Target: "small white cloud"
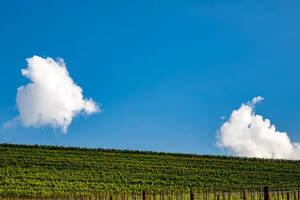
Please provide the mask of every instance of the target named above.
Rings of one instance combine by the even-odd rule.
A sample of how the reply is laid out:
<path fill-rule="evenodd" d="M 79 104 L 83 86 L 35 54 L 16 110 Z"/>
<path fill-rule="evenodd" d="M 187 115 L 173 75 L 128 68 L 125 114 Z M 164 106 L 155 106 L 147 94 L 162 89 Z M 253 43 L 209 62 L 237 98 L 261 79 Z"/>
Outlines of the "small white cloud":
<path fill-rule="evenodd" d="M 286 132 L 281 132 L 277 131 L 274 125 L 272 125 L 269 119 L 265 119 L 260 115 L 256 115 L 253 111 L 255 104 L 263 100 L 263 97 L 256 97 L 251 101 L 246 104 L 242 104 L 238 110 L 234 110 L 231 115 L 228 121 L 223 124 L 218 132 L 218 139 L 217 144 L 220 148 L 224 148 L 228 149 L 238 156 L 251 157 L 267 158 L 286 159 L 291 159 L 296 160 L 300 159 L 300 144 L 291 142 Z"/>
<path fill-rule="evenodd" d="M 260 96 L 253 98 L 254 99 L 250 102 L 248 102 L 248 105 L 252 106 L 258 103 L 263 101 L 265 99 L 263 97 Z"/>
<path fill-rule="evenodd" d="M 55 128 L 61 128 L 63 132 L 67 132 L 68 127 L 71 123 L 73 118 L 79 113 L 83 112 L 89 115 L 100 111 L 99 106 L 91 99 L 84 98 L 82 92 L 82 88 L 75 84 L 71 77 L 70 77 L 64 62 L 61 58 L 56 61 L 49 57 L 45 59 L 38 56 L 34 56 L 25 60 L 28 62 L 28 68 L 21 70 L 23 76 L 24 76 L 32 81 L 25 86 L 18 87 L 16 100 L 19 113 L 18 119 L 21 121 L 21 124 L 27 127 L 32 126 L 36 127 L 48 125 Z"/>
<path fill-rule="evenodd" d="M 15 119 L 10 120 L 3 124 L 2 129 L 6 130 L 4 129 L 6 129 L 15 127 L 18 123 L 19 121 L 19 117 L 18 116 L 14 118 Z"/>

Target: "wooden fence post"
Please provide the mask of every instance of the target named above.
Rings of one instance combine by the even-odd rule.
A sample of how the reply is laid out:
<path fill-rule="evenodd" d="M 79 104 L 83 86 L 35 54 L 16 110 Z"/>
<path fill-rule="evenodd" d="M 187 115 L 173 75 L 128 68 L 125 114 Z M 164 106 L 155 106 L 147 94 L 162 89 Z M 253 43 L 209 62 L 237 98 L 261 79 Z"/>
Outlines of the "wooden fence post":
<path fill-rule="evenodd" d="M 287 193 L 287 200 L 290 200 L 289 190 Z"/>
<path fill-rule="evenodd" d="M 146 192 L 144 190 L 142 194 L 142 199 L 145 200 L 146 200 Z"/>
<path fill-rule="evenodd" d="M 246 194 L 245 190 L 243 190 L 242 195 L 243 200 L 246 200 Z"/>
<path fill-rule="evenodd" d="M 265 186 L 264 189 L 264 200 L 270 200 L 269 190 L 269 186 Z"/>
<path fill-rule="evenodd" d="M 194 200 L 194 195 L 192 189 L 190 189 L 190 200 Z"/>

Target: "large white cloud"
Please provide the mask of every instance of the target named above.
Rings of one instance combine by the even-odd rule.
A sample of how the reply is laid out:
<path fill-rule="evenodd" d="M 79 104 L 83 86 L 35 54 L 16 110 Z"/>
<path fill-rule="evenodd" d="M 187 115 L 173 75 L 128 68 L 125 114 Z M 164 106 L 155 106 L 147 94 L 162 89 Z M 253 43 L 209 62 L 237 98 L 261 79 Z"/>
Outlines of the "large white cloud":
<path fill-rule="evenodd" d="M 217 145 L 222 148 L 227 148 L 235 154 L 239 156 L 250 157 L 266 158 L 287 159 L 291 159 L 296 160 L 300 159 L 300 144 L 291 142 L 286 132 L 280 132 L 276 130 L 275 126 L 271 124 L 270 120 L 264 118 L 260 115 L 256 115 L 254 111 L 254 107 L 256 103 L 261 101 L 264 99 L 261 97 L 256 97 L 250 102 L 246 104 L 242 104 L 238 110 L 234 110 L 231 115 L 228 121 L 223 124 L 220 129 L 218 135 L 218 140 Z"/>
<path fill-rule="evenodd" d="M 98 112 L 100 110 L 96 103 L 91 99 L 84 98 L 82 92 L 82 88 L 75 84 L 71 77 L 70 77 L 64 62 L 61 58 L 55 61 L 51 58 L 42 58 L 38 56 L 34 56 L 25 60 L 28 62 L 28 69 L 22 69 L 22 75 L 28 78 L 32 82 L 24 86 L 19 87 L 17 91 L 17 96 L 16 100 L 19 113 L 18 119 L 20 119 L 22 124 L 27 127 L 32 126 L 38 127 L 41 126 L 49 125 L 55 128 L 61 128 L 63 132 L 66 132 L 72 121 L 73 117 L 82 112 L 86 113 L 88 115 Z"/>

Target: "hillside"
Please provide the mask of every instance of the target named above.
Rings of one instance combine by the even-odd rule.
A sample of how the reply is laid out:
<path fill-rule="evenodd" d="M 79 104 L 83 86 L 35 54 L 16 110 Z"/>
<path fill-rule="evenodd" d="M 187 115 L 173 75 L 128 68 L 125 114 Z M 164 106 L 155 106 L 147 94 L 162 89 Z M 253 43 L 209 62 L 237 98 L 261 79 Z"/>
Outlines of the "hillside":
<path fill-rule="evenodd" d="M 5 196 L 21 196 L 36 195 L 41 196 L 75 194 L 93 194 L 106 191 L 115 192 L 150 191 L 184 190 L 189 188 L 202 189 L 231 190 L 243 188 L 249 188 L 254 189 L 259 188 L 264 185 L 269 185 L 275 188 L 293 188 L 298 187 L 300 180 L 300 162 L 295 161 L 253 159 L 219 156 L 166 153 L 120 150 L 104 149 L 91 149 L 67 147 L 24 145 L 0 144 L 0 195 Z"/>

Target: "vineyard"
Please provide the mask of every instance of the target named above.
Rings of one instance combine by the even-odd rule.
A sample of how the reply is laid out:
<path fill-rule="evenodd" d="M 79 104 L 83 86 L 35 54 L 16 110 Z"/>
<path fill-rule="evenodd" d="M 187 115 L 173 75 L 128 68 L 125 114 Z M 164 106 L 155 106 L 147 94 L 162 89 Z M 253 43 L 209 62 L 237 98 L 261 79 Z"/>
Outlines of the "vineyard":
<path fill-rule="evenodd" d="M 264 198 L 262 188 L 267 185 L 271 187 L 270 198 L 277 200 L 300 200 L 298 189 L 300 182 L 300 162 L 296 161 L 261 159 L 203 155 L 135 151 L 106 149 L 93 149 L 69 147 L 26 145 L 0 144 L 0 197 L 5 198 L 49 198 L 82 199 L 164 199 L 190 199 L 192 195 L 194 199 L 234 200 L 243 198 L 251 200 Z"/>

